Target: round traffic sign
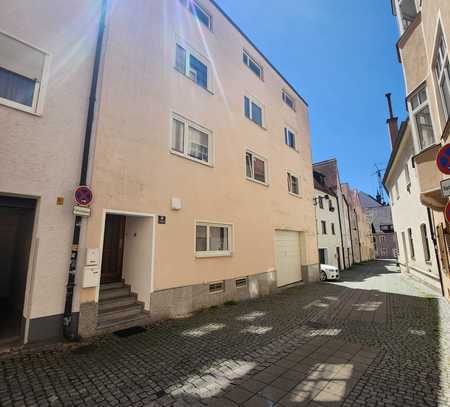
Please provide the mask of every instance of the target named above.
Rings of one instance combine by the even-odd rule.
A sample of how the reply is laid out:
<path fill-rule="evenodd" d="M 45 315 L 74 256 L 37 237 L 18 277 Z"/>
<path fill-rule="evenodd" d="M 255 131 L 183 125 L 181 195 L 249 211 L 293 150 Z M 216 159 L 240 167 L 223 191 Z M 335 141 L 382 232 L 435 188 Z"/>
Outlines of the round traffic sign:
<path fill-rule="evenodd" d="M 438 167 L 441 172 L 447 175 L 450 175 L 450 144 L 447 144 L 441 148 L 437 156 L 436 161 Z"/>
<path fill-rule="evenodd" d="M 93 194 L 91 190 L 88 186 L 79 186 L 75 191 L 75 200 L 79 205 L 86 206 L 90 205 L 93 199 Z"/>

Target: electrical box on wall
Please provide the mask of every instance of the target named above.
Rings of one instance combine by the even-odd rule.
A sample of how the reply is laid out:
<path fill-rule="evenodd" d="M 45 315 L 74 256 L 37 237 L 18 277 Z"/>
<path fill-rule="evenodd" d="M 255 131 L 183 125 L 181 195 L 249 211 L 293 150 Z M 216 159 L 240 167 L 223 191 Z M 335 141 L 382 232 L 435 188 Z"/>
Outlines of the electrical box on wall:
<path fill-rule="evenodd" d="M 89 266 L 98 265 L 99 263 L 99 249 L 97 248 L 88 248 L 86 254 L 86 265 Z"/>
<path fill-rule="evenodd" d="M 182 207 L 182 203 L 180 198 L 173 197 L 171 200 L 171 206 L 172 210 L 180 210 Z"/>
<path fill-rule="evenodd" d="M 82 287 L 85 288 L 97 287 L 100 283 L 100 268 L 97 266 L 85 266 L 83 269 Z"/>

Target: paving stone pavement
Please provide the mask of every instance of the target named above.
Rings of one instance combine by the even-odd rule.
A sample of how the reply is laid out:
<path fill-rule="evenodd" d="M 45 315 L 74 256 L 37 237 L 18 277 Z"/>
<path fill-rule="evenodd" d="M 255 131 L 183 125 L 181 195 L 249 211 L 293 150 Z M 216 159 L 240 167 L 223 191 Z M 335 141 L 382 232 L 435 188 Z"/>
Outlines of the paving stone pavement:
<path fill-rule="evenodd" d="M 320 283 L 287 289 L 279 294 L 239 304 L 203 311 L 188 319 L 169 321 L 148 328 L 147 332 L 124 338 L 111 335 L 98 338 L 90 345 L 73 350 L 24 353 L 0 359 L 0 406 L 231 406 L 242 405 L 250 407 L 278 405 L 282 407 L 299 406 L 319 407 L 350 406 L 450 406 L 449 366 L 450 308 L 448 303 L 397 272 L 393 264 L 378 262 L 343 271 L 341 282 Z"/>

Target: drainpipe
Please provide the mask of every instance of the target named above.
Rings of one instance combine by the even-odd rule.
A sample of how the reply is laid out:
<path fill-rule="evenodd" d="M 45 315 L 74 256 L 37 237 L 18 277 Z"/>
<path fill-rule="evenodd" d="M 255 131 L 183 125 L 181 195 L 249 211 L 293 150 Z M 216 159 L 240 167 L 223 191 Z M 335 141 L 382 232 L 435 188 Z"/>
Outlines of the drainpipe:
<path fill-rule="evenodd" d="M 435 252 L 437 266 L 438 270 L 442 296 L 445 297 L 445 293 L 443 281 L 442 271 L 439 259 L 439 253 L 437 241 L 436 236 L 434 230 L 435 230 L 434 219 L 432 216 L 431 209 L 427 208 L 428 219 L 431 238 L 432 240 Z"/>
<path fill-rule="evenodd" d="M 86 185 L 91 142 L 96 100 L 98 82 L 101 58 L 106 16 L 108 7 L 107 0 L 102 0 L 101 13 L 98 32 L 90 92 L 85 134 L 79 185 Z M 63 323 L 63 332 L 64 338 L 70 341 L 75 341 L 80 340 L 78 333 L 74 331 L 72 305 L 73 307 L 73 296 L 75 285 L 76 269 L 79 249 L 80 231 L 82 220 L 82 216 L 76 216 L 74 225 L 68 277 L 68 282 L 66 288 L 66 296 Z"/>
<path fill-rule="evenodd" d="M 342 256 L 344 268 L 342 269 L 345 270 L 345 252 L 343 242 L 343 234 L 342 229 L 341 214 L 339 200 L 339 196 L 337 188 L 336 190 L 337 202 L 338 214 L 340 230 L 341 242 Z"/>

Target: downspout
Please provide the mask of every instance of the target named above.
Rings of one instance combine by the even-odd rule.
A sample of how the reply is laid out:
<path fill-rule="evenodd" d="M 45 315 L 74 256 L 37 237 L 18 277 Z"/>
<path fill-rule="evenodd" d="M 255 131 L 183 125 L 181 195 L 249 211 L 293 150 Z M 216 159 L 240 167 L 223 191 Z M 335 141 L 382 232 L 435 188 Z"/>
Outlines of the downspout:
<path fill-rule="evenodd" d="M 434 219 L 432 216 L 431 209 L 427 207 L 427 212 L 428 216 L 429 226 L 431 237 L 433 244 L 435 252 L 437 266 L 438 270 L 442 296 L 445 297 L 445 291 L 443 281 L 442 271 L 439 258 L 439 253 L 437 241 L 436 236 L 434 230 L 435 230 Z"/>
<path fill-rule="evenodd" d="M 355 262 L 353 246 L 353 239 L 351 223 L 350 219 L 350 209 L 348 203 L 347 206 L 348 218 L 349 224 L 350 238 L 351 244 L 352 262 L 353 265 Z"/>
<path fill-rule="evenodd" d="M 341 242 L 342 256 L 344 268 L 343 269 L 344 271 L 346 266 L 345 263 L 345 254 L 343 242 L 343 236 L 342 227 L 341 214 L 339 200 L 339 195 L 340 194 L 336 193 L 337 201 L 338 214 L 340 230 Z"/>
<path fill-rule="evenodd" d="M 90 92 L 87 118 L 86 125 L 79 185 L 86 185 L 93 125 L 99 74 L 102 51 L 103 40 L 105 29 L 105 23 L 108 6 L 108 0 L 102 0 L 101 13 L 98 32 Z M 65 339 L 72 341 L 76 341 L 80 339 L 78 333 L 74 331 L 73 322 L 73 313 L 72 311 L 77 262 L 79 249 L 80 231 L 82 220 L 82 216 L 76 216 L 74 225 L 68 277 L 68 282 L 66 288 L 66 294 L 63 323 L 63 334 Z"/>

